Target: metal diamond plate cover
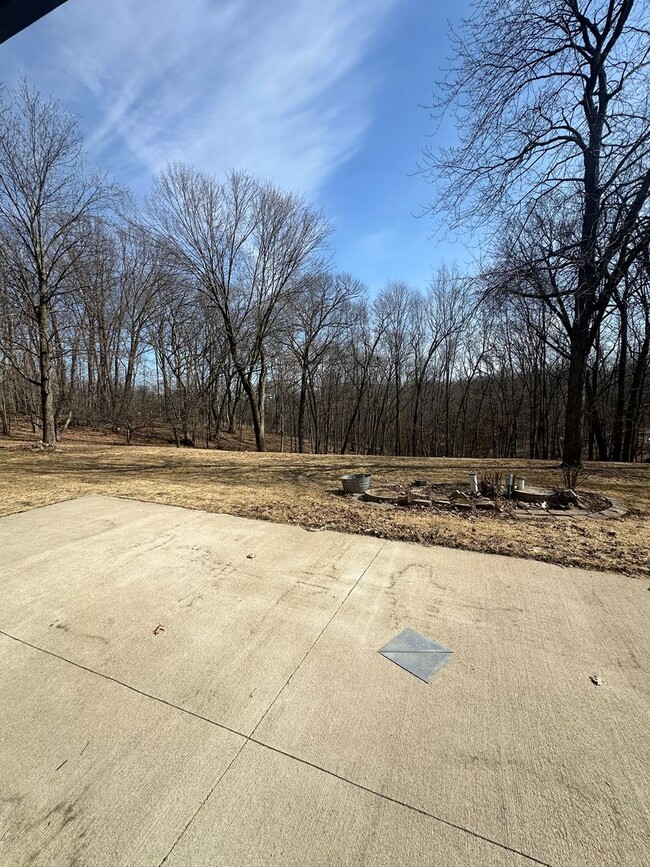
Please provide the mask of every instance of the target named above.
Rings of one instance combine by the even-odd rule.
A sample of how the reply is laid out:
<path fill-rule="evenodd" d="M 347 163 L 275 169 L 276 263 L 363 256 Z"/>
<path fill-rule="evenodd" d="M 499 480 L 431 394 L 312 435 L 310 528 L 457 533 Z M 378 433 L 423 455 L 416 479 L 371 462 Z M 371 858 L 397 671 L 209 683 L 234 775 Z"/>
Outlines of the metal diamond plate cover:
<path fill-rule="evenodd" d="M 412 630 L 407 628 L 379 650 L 380 654 L 420 679 L 428 683 L 451 659 L 453 652 L 436 642 Z"/>

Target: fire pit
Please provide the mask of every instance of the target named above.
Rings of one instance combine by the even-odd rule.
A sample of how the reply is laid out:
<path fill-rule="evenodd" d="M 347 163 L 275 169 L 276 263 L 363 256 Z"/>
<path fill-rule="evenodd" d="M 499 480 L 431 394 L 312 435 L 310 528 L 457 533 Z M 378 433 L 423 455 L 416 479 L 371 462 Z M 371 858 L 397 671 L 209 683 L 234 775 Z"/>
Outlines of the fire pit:
<path fill-rule="evenodd" d="M 349 492 L 359 495 L 362 501 L 384 508 L 405 508 L 418 510 L 447 511 L 472 514 L 501 515 L 508 517 L 559 517 L 566 516 L 581 518 L 590 516 L 607 517 L 620 517 L 625 514 L 625 510 L 605 497 L 593 492 L 575 492 L 571 490 L 547 489 L 520 483 L 517 488 L 511 483 L 504 485 L 498 478 L 494 480 L 490 492 L 485 491 L 488 480 L 482 478 L 479 492 L 475 492 L 462 481 L 443 483 L 427 483 L 420 479 L 405 484 L 395 483 L 386 483 L 371 487 L 369 475 L 358 474 L 343 477 L 344 491 L 348 480 Z"/>

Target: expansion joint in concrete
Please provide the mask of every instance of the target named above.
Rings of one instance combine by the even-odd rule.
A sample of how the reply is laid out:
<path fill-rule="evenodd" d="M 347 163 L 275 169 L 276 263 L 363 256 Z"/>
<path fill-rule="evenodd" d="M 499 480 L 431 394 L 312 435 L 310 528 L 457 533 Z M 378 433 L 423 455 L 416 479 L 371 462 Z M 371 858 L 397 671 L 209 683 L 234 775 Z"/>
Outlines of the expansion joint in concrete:
<path fill-rule="evenodd" d="M 529 854 L 500 842 L 464 826 L 457 824 L 409 803 L 366 786 L 321 766 L 265 743 L 251 736 L 248 741 L 301 764 L 321 772 L 356 789 L 408 810 L 494 846 L 511 854 L 516 855 L 531 863 L 547 867 L 554 867 L 551 863 L 537 858 Z"/>
<path fill-rule="evenodd" d="M 250 734 L 243 733 L 191 710 L 139 689 L 123 681 L 27 641 L 0 629 L 0 635 L 71 666 L 127 689 L 136 694 L 159 703 L 242 738 L 240 747 L 181 831 L 171 847 L 157 867 L 163 867 L 176 847 L 247 745 L 251 743 L 327 775 L 360 791 L 411 811 L 521 858 L 530 863 L 547 867 L 554 867 L 550 863 L 540 859 L 437 815 L 361 784 L 312 762 L 268 744 L 256 738 L 255 733 L 262 722 L 340 611 L 343 606 L 382 551 L 383 545 L 354 583 L 294 669 Z"/>
<path fill-rule="evenodd" d="M 221 781 L 247 744 L 252 741 L 273 750 L 272 748 L 253 740 L 253 736 L 267 715 L 309 655 L 323 634 L 333 621 L 351 594 L 377 558 L 385 546 L 385 541 L 358 577 L 310 646 L 304 654 L 257 723 L 227 767 L 222 773 L 196 811 L 182 830 L 170 849 L 157 867 L 163 867 L 172 853 L 219 785 Z"/>
<path fill-rule="evenodd" d="M 382 545 L 377 551 L 370 561 L 350 588 L 333 613 L 295 667 L 283 685 L 258 721 L 249 737 L 252 738 L 293 678 L 300 669 L 325 632 L 329 627 L 337 616 L 349 598 L 386 546 L 385 540 Z"/>

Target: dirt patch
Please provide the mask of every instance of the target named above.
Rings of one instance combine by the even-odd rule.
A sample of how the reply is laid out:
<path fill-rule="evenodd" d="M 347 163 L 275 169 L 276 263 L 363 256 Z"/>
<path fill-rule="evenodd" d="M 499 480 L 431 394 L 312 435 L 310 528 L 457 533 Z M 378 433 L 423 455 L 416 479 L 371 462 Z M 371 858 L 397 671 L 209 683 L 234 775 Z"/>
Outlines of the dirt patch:
<path fill-rule="evenodd" d="M 372 472 L 374 485 L 401 485 L 403 479 L 424 479 L 434 492 L 466 484 L 468 471 L 524 473 L 529 484 L 553 489 L 563 485 L 558 463 L 520 460 L 433 459 L 237 452 L 144 445 L 134 447 L 112 445 L 108 437 L 87 443 L 76 437 L 67 439 L 55 451 L 23 449 L 25 442 L 0 440 L 0 514 L 7 514 L 91 493 L 139 499 L 305 526 L 314 529 L 324 528 L 414 542 L 532 558 L 564 565 L 623 572 L 638 577 L 650 577 L 650 465 L 616 465 L 588 464 L 589 487 L 631 509 L 622 520 L 580 520 L 575 517 L 520 521 L 507 512 L 479 515 L 475 509 L 453 514 L 427 509 L 371 508 L 355 499 L 340 496 L 340 476 L 349 472 Z"/>

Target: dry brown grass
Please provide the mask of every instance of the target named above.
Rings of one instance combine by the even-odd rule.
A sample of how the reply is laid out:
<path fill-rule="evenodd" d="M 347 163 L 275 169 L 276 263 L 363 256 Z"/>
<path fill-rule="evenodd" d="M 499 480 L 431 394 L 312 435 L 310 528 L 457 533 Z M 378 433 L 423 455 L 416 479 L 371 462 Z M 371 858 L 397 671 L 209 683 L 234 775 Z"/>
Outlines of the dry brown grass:
<path fill-rule="evenodd" d="M 373 507 L 339 495 L 339 476 L 345 472 L 371 472 L 376 483 L 409 482 L 421 477 L 433 482 L 466 482 L 468 470 L 524 473 L 529 483 L 557 487 L 563 485 L 557 463 L 520 460 L 420 459 L 386 457 L 326 456 L 185 449 L 164 445 L 116 446 L 114 435 L 77 434 L 69 437 L 54 452 L 29 450 L 25 440 L 0 440 L 0 516 L 91 493 L 132 498 L 305 526 L 376 535 L 387 538 L 545 560 L 554 563 L 623 572 L 637 577 L 650 576 L 650 467 L 646 465 L 589 464 L 583 487 L 613 497 L 632 511 L 623 519 L 531 518 L 523 520 L 500 515 L 470 515 Z"/>

